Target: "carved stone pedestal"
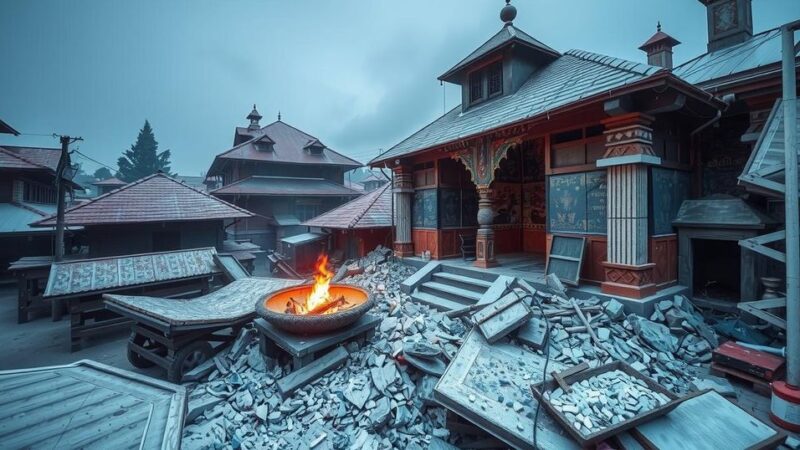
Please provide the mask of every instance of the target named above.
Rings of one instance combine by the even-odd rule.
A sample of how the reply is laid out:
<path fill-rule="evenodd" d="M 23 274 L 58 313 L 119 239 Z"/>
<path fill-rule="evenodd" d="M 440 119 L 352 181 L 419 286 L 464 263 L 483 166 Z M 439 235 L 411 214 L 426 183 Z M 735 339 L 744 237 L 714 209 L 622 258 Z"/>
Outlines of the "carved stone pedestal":
<path fill-rule="evenodd" d="M 479 226 L 476 238 L 476 260 L 474 264 L 476 267 L 485 268 L 496 266 L 497 264 L 495 257 L 495 234 L 492 226 L 494 215 L 492 190 L 487 187 L 478 187 L 479 200 L 478 205 L 479 208 L 477 218 Z"/>
<path fill-rule="evenodd" d="M 656 288 L 653 275 L 655 264 L 651 263 L 640 265 L 635 265 L 615 264 L 604 260 L 605 281 L 601 285 L 602 292 L 607 294 L 639 299 L 655 294 Z"/>

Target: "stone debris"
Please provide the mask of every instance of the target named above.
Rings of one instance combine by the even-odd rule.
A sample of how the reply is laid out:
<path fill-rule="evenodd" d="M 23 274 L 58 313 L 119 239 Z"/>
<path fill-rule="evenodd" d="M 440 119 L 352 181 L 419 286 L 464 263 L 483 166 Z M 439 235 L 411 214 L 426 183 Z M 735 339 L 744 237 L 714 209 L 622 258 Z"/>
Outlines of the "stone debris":
<path fill-rule="evenodd" d="M 434 401 L 433 388 L 461 345 L 464 337 L 474 324 L 468 316 L 453 318 L 413 301 L 399 287 L 416 269 L 390 259 L 390 250 L 380 247 L 361 260 L 347 263 L 341 282 L 359 285 L 373 293 L 377 305 L 369 312 L 383 319 L 374 336 L 362 344 L 352 341 L 345 346 L 348 355 L 342 366 L 300 386 L 283 399 L 278 383 L 292 373 L 291 361 L 269 359 L 260 353 L 254 330 L 246 326 L 231 346 L 183 380 L 189 392 L 190 417 L 186 419 L 182 447 L 186 449 L 384 449 L 450 449 L 464 443 L 464 437 L 447 429 L 447 410 Z M 568 298 L 562 284 L 549 280 L 556 294 L 539 291 L 523 300 L 538 322 L 525 339 L 512 332 L 505 339 L 522 346 L 532 345 L 533 351 L 542 356 L 549 345 L 550 358 L 569 367 L 587 361 L 593 367 L 620 359 L 675 393 L 688 393 L 699 367 L 709 361 L 717 338 L 688 300 L 680 296 L 657 304 L 655 321 L 624 313 L 623 305 L 615 300 L 603 302 L 596 298 L 579 300 Z M 613 386 L 602 388 L 588 384 L 585 400 L 573 404 L 561 399 L 561 410 L 575 418 L 574 425 L 588 431 L 604 427 L 659 404 L 660 398 L 652 396 L 635 381 L 619 378 L 612 380 L 597 379 Z M 543 338 L 545 316 L 551 327 L 548 339 Z M 529 405 L 511 402 L 508 406 L 516 411 Z M 608 389 L 617 389 L 620 394 L 612 398 Z M 589 394 L 590 387 L 601 394 Z"/>
<path fill-rule="evenodd" d="M 219 353 L 217 364 L 213 362 L 189 383 L 191 420 L 187 419 L 182 444 L 183 449 L 351 449 L 403 449 L 454 448 L 462 437 L 446 429 L 446 410 L 433 400 L 433 389 L 439 378 L 420 371 L 403 356 L 405 352 L 418 360 L 439 365 L 443 368 L 458 349 L 469 327 L 460 319 L 452 319 L 437 311 L 411 301 L 408 295 L 400 292 L 399 285 L 416 269 L 387 259 L 388 254 L 379 249 L 363 260 L 349 264 L 364 270 L 341 280 L 367 288 L 375 297 L 376 305 L 370 312 L 383 318 L 375 336 L 362 346 L 352 341 L 346 347 L 350 354 L 344 365 L 297 389 L 284 399 L 276 383 L 292 372 L 290 361 L 277 361 L 266 358 L 259 351 L 257 339 L 247 327 L 229 349 Z"/>
<path fill-rule="evenodd" d="M 544 396 L 557 411 L 561 412 L 574 427 L 584 435 L 594 434 L 614 425 L 634 418 L 646 412 L 668 403 L 671 399 L 664 394 L 651 390 L 644 381 L 615 369 L 572 384 L 570 392 L 565 392 L 561 387 L 549 392 L 545 392 Z"/>

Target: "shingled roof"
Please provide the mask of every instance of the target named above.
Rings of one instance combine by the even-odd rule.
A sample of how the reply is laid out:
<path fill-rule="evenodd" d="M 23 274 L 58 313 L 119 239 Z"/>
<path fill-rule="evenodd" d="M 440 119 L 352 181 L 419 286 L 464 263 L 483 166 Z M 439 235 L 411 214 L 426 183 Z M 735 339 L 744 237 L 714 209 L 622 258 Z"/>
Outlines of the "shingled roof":
<path fill-rule="evenodd" d="M 112 177 L 92 183 L 93 185 L 98 186 L 123 186 L 127 184 L 129 184 L 128 183 L 119 179 L 115 177 Z"/>
<path fill-rule="evenodd" d="M 557 58 L 560 53 L 529 35 L 511 24 L 508 24 L 478 48 L 437 79 L 442 80 L 446 80 L 472 63 L 496 51 L 506 47 L 512 44 L 517 44 Z"/>
<path fill-rule="evenodd" d="M 133 182 L 113 191 L 95 198 L 83 204 L 67 209 L 65 213 L 65 225 L 91 225 L 129 223 L 192 221 L 215 220 L 253 217 L 252 213 L 244 209 L 214 197 L 182 183 L 161 173 L 157 173 Z M 51 226 L 55 224 L 55 215 L 31 224 L 35 226 Z"/>
<path fill-rule="evenodd" d="M 318 178 L 290 177 L 262 176 L 251 176 L 211 191 L 212 195 L 257 195 L 280 196 L 351 196 L 360 195 L 360 192 L 350 189 L 342 185 L 326 179 Z"/>
<path fill-rule="evenodd" d="M 61 150 L 56 148 L 48 148 L 26 147 L 2 145 L 0 148 L 0 168 L 39 169 L 51 171 L 55 174 L 60 157 Z"/>
<path fill-rule="evenodd" d="M 323 150 L 318 153 L 309 151 L 306 147 L 315 142 L 319 143 L 318 139 L 279 120 L 263 127 L 259 130 L 246 130 L 248 136 L 252 136 L 250 139 L 216 156 L 208 172 L 208 176 L 219 175 L 226 160 L 244 160 L 268 163 L 308 164 L 341 166 L 347 168 L 360 167 L 362 164 L 335 151 L 325 146 Z M 268 150 L 257 148 L 256 143 L 265 136 L 273 143 Z"/>
<path fill-rule="evenodd" d="M 373 191 L 323 214 L 303 223 L 304 226 L 338 229 L 382 228 L 391 226 L 391 196 L 392 192 L 389 183 Z"/>
<path fill-rule="evenodd" d="M 371 161 L 371 165 L 444 144 L 464 139 L 515 122 L 547 114 L 551 111 L 588 98 L 647 79 L 655 74 L 667 70 L 662 68 L 579 50 L 571 50 L 539 70 L 535 71 L 516 93 L 490 101 L 462 112 L 462 105 L 458 106 Z"/>

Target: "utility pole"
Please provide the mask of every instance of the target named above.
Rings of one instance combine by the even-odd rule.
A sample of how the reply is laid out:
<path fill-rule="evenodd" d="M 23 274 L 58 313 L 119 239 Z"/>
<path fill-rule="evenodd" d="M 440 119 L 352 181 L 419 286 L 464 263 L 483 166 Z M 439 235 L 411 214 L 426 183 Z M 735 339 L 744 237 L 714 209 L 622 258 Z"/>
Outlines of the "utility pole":
<path fill-rule="evenodd" d="M 781 30 L 782 38 L 782 79 L 784 126 L 786 254 L 786 380 L 773 382 L 770 415 L 773 421 L 782 427 L 795 432 L 800 431 L 800 211 L 798 193 L 798 147 L 797 130 L 796 51 L 794 34 L 800 27 L 800 20 L 784 25 Z"/>
<path fill-rule="evenodd" d="M 69 153 L 69 145 L 74 142 L 83 140 L 83 138 L 66 136 L 60 136 L 61 150 L 61 154 L 56 173 L 57 201 L 57 209 L 55 239 L 55 250 L 54 261 L 58 262 L 62 260 L 64 255 L 64 221 L 65 199 L 66 193 L 65 176 L 69 175 L 67 178 L 71 180 L 74 176 L 74 169 L 72 168 Z"/>

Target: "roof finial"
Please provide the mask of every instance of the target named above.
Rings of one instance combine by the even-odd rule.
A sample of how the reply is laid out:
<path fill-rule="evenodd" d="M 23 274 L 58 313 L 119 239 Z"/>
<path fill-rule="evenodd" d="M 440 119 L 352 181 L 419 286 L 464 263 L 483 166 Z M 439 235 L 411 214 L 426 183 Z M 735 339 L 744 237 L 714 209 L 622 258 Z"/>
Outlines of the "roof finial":
<path fill-rule="evenodd" d="M 278 111 L 278 121 L 281 121 L 281 113 L 282 112 Z"/>
<path fill-rule="evenodd" d="M 660 32 L 661 30 L 661 26 L 660 19 L 657 23 L 657 32 Z"/>
<path fill-rule="evenodd" d="M 511 25 L 516 16 L 517 12 L 515 7 L 510 4 L 510 0 L 506 0 L 506 5 L 502 9 L 500 13 L 500 19 L 504 22 L 506 26 Z"/>
<path fill-rule="evenodd" d="M 258 112 L 254 103 L 253 109 L 250 113 L 246 118 L 250 121 L 250 125 L 247 127 L 251 130 L 255 130 L 260 129 L 259 121 L 262 117 Z"/>

